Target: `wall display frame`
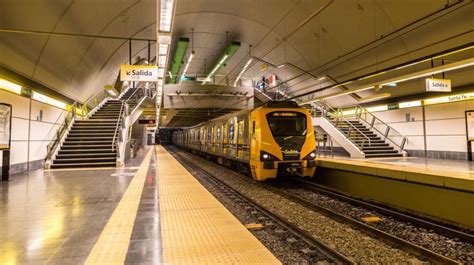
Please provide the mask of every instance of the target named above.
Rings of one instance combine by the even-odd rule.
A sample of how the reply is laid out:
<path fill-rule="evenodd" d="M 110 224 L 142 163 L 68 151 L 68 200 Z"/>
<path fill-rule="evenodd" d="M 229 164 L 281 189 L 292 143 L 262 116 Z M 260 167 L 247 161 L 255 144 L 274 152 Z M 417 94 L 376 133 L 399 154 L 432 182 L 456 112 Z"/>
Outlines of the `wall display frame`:
<path fill-rule="evenodd" d="M 0 150 L 10 150 L 11 146 L 11 136 L 12 116 L 12 106 L 9 104 L 4 103 L 0 103 Z"/>

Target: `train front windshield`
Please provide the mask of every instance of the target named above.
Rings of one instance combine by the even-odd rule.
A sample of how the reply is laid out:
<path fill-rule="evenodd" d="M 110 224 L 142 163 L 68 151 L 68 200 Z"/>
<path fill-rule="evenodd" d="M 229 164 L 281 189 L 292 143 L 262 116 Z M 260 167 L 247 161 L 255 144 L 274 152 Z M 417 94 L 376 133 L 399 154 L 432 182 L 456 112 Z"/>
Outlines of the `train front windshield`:
<path fill-rule="evenodd" d="M 299 136 L 306 136 L 306 115 L 298 112 L 273 112 L 268 114 L 267 115 L 267 120 L 273 136 L 276 137 Z"/>

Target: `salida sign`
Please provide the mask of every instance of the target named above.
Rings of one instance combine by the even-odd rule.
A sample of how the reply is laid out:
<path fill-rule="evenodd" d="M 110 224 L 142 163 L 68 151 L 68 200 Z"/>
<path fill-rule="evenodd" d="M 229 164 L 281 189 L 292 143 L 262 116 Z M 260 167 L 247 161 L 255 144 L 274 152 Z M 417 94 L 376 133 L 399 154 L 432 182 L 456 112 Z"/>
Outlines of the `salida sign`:
<path fill-rule="evenodd" d="M 451 92 L 451 80 L 449 79 L 439 79 L 427 78 L 426 81 L 426 91 L 431 92 Z"/>
<path fill-rule="evenodd" d="M 123 81 L 137 81 L 152 82 L 156 82 L 158 79 L 158 67 L 156 66 L 142 65 L 121 65 L 120 72 L 120 80 Z"/>

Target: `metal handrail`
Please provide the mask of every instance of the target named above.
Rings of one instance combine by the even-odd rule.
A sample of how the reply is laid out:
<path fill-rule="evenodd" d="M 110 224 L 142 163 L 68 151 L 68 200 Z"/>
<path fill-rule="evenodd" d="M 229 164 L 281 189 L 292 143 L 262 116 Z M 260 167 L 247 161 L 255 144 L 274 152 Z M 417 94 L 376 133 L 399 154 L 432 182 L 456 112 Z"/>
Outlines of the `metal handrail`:
<path fill-rule="evenodd" d="M 53 152 L 59 143 L 70 124 L 74 119 L 75 115 L 75 111 L 70 111 L 64 119 L 64 121 L 61 125 L 56 132 L 56 138 L 51 141 L 47 146 L 47 154 L 45 159 L 48 160 L 52 159 Z M 62 116 L 60 115 L 57 120 Z"/>
<path fill-rule="evenodd" d="M 383 140 L 387 139 L 391 142 L 401 150 L 403 150 L 403 148 L 407 141 L 407 137 L 377 117 L 371 113 L 365 108 L 359 105 L 358 104 L 355 108 L 355 115 L 358 119 L 363 121 L 370 126 L 370 129 L 374 129 L 375 130 L 379 133 L 384 136 Z M 389 137 L 390 130 L 401 136 L 402 138 L 401 144 L 398 144 Z M 382 132 L 374 126 L 374 125 L 376 121 L 383 125 L 387 127 L 386 131 Z M 373 116 L 372 117 L 372 121 L 366 121 L 368 120 L 362 118 L 362 115 L 368 113 Z"/>
<path fill-rule="evenodd" d="M 103 99 L 107 97 L 107 94 L 104 92 L 106 91 L 101 90 L 89 97 L 82 105 L 83 113 L 85 117 L 89 112 L 89 110 L 95 108 Z M 95 102 L 89 106 L 89 104 L 94 100 Z"/>
<path fill-rule="evenodd" d="M 118 128 L 120 123 L 122 122 L 123 116 L 123 112 L 122 112 L 124 104 L 125 104 L 124 101 L 120 101 L 122 102 L 120 110 L 120 115 L 118 120 L 116 126 L 114 133 L 114 135 L 112 143 L 112 151 L 114 151 L 116 150 L 115 146 L 115 142 L 117 137 L 116 138 Z"/>
<path fill-rule="evenodd" d="M 333 123 L 328 119 L 328 121 L 332 123 L 336 129 L 340 131 L 343 134 L 347 136 L 347 138 L 357 146 L 357 144 L 350 138 L 351 134 L 351 130 L 354 129 L 364 138 L 365 138 L 362 143 L 361 147 L 361 149 L 363 145 L 364 147 L 366 143 L 365 141 L 368 140 L 368 144 L 371 145 L 371 139 L 368 137 L 348 120 L 346 119 L 342 116 L 338 115 L 338 111 L 333 108 L 325 103 L 326 102 L 318 101 L 313 103 L 317 107 L 321 108 L 323 112 L 323 117 L 327 117 L 328 115 L 328 110 L 332 111 L 336 116 L 336 121 L 337 122 Z M 350 127 L 346 135 L 337 125 L 339 125 L 338 124 L 339 118 L 340 118 L 349 125 L 349 126 Z"/>

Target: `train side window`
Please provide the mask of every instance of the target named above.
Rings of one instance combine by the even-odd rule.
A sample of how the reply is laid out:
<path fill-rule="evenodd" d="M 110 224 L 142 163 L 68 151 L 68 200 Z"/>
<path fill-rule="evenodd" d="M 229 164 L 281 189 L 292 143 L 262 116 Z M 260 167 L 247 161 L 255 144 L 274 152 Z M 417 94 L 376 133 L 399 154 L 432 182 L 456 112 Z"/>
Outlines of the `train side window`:
<path fill-rule="evenodd" d="M 212 129 L 210 128 L 208 128 L 208 142 L 211 142 Z"/>
<path fill-rule="evenodd" d="M 255 133 L 256 127 L 255 129 L 256 125 L 256 123 L 254 120 L 252 123 L 252 132 L 253 136 Z"/>
<path fill-rule="evenodd" d="M 234 123 L 230 123 L 229 130 L 229 140 L 233 140 L 234 138 Z"/>

